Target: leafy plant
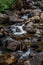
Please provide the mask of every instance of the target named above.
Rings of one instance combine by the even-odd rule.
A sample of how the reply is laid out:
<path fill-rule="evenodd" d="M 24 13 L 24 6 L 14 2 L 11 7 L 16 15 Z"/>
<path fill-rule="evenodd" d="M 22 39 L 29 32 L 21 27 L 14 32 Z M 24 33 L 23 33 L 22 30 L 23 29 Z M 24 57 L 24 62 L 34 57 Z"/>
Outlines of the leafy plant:
<path fill-rule="evenodd" d="M 0 13 L 1 11 L 5 11 L 5 10 L 10 8 L 13 3 L 17 1 L 18 0 L 0 0 Z"/>

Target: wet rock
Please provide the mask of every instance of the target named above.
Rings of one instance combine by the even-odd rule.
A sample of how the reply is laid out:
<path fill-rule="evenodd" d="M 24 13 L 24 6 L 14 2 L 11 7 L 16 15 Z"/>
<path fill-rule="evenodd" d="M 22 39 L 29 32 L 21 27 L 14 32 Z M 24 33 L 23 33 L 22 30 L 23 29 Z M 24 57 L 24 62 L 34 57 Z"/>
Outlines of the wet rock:
<path fill-rule="evenodd" d="M 38 48 L 40 47 L 36 44 L 31 44 L 31 48 L 35 49 L 33 48 Z"/>
<path fill-rule="evenodd" d="M 28 24 L 28 23 L 32 23 L 33 26 L 35 22 L 35 24 L 40 22 L 40 17 L 38 16 L 34 16 L 30 18 L 24 23 Z M 32 24 L 30 24 L 30 25 L 31 25 Z M 39 25 L 39 24 L 38 23 L 38 25 Z"/>
<path fill-rule="evenodd" d="M 19 59 L 18 61 L 19 63 L 24 61 L 28 59 L 30 56 L 30 48 L 26 53 L 22 54 L 22 55 Z"/>
<path fill-rule="evenodd" d="M 27 46 L 21 41 L 16 41 L 16 40 L 13 42 L 8 43 L 7 49 L 12 51 L 16 51 L 20 50 L 25 51 L 27 50 Z"/>
<path fill-rule="evenodd" d="M 38 64 L 36 65 L 41 65 L 43 58 L 43 53 L 38 53 L 40 54 L 36 54 L 33 58 L 30 59 L 30 65 L 35 65 Z M 35 63 L 35 62 L 36 62 L 37 63 Z"/>
<path fill-rule="evenodd" d="M 36 34 L 40 34 L 40 30 L 38 29 L 36 29 Z"/>
<path fill-rule="evenodd" d="M 40 17 L 38 16 L 34 16 L 30 19 L 36 20 L 40 20 Z"/>
<path fill-rule="evenodd" d="M 14 13 L 12 12 L 13 11 L 7 10 L 5 12 L 6 15 L 12 15 Z"/>
<path fill-rule="evenodd" d="M 6 14 L 0 14 L 0 23 L 5 23 L 9 20 Z"/>
<path fill-rule="evenodd" d="M 37 38 L 33 37 L 35 38 L 31 37 L 31 43 L 37 43 Z"/>
<path fill-rule="evenodd" d="M 39 49 L 42 50 L 43 50 L 43 42 L 40 41 L 38 44 L 39 45 Z"/>
<path fill-rule="evenodd" d="M 43 28 L 43 24 L 41 24 L 37 26 L 37 28 L 42 30 Z"/>
<path fill-rule="evenodd" d="M 41 17 L 42 20 L 43 18 L 43 13 L 42 11 L 40 18 Z"/>
<path fill-rule="evenodd" d="M 31 27 L 33 24 L 33 22 L 28 22 L 30 23 L 27 23 L 26 27 Z"/>
<path fill-rule="evenodd" d="M 41 53 L 36 54 L 31 58 L 26 61 L 24 61 L 24 65 L 26 64 L 27 65 L 34 65 L 38 64 L 36 65 L 41 65 L 43 60 L 43 52 L 39 52 Z M 35 62 L 36 62 L 37 63 L 35 63 Z"/>
<path fill-rule="evenodd" d="M 43 30 L 40 30 L 40 31 L 43 36 Z"/>
<path fill-rule="evenodd" d="M 13 40 L 8 40 L 7 43 L 7 47 L 6 48 L 11 51 L 14 51 L 20 48 L 18 42 Z M 18 47 L 17 48 L 17 46 L 18 46 Z"/>
<path fill-rule="evenodd" d="M 9 16 L 10 24 L 14 23 L 18 23 L 19 22 L 20 23 L 26 21 L 24 19 L 20 19 L 18 16 L 12 15 L 13 16 Z"/>
<path fill-rule="evenodd" d="M 30 22 L 26 24 L 25 30 L 29 33 L 35 34 L 34 33 L 36 32 L 34 27 L 33 26 L 33 22 Z"/>
<path fill-rule="evenodd" d="M 3 36 L 1 39 L 1 45 L 3 52 L 6 51 L 6 48 L 9 42 L 11 41 L 12 43 L 13 39 L 7 36 Z M 2 42 L 2 40 L 3 40 L 3 41 Z"/>
<path fill-rule="evenodd" d="M 39 37 L 37 41 L 42 41 L 43 38 L 41 37 Z"/>
<path fill-rule="evenodd" d="M 26 20 L 33 16 L 34 16 L 34 15 L 31 9 L 29 11 L 28 9 L 24 11 L 25 12 L 21 14 L 21 18 L 26 19 Z"/>
<path fill-rule="evenodd" d="M 40 34 L 34 34 L 35 37 L 40 37 L 42 35 Z"/>
<path fill-rule="evenodd" d="M 20 57 L 21 57 L 24 52 L 20 50 L 18 51 L 10 53 L 15 57 L 16 61 L 18 61 Z"/>
<path fill-rule="evenodd" d="M 9 34 L 9 30 L 7 28 L 3 27 L 2 26 L 0 31 L 3 35 L 4 36 L 8 36 Z"/>
<path fill-rule="evenodd" d="M 37 6 L 38 4 L 38 8 L 39 6 L 43 11 L 43 2 L 42 1 L 38 1 Z"/>
<path fill-rule="evenodd" d="M 31 15 L 33 12 L 33 16 L 39 16 L 41 12 L 41 9 L 35 9 L 30 12 L 32 12 Z"/>
<path fill-rule="evenodd" d="M 9 16 L 10 21 L 16 21 L 18 18 L 13 15 L 11 16 Z"/>
<path fill-rule="evenodd" d="M 30 43 L 29 39 L 24 39 L 23 42 L 26 46 L 28 50 L 29 47 L 30 48 L 31 43 Z"/>
<path fill-rule="evenodd" d="M 21 11 L 20 15 L 22 15 L 26 13 L 24 8 L 22 8 Z"/>

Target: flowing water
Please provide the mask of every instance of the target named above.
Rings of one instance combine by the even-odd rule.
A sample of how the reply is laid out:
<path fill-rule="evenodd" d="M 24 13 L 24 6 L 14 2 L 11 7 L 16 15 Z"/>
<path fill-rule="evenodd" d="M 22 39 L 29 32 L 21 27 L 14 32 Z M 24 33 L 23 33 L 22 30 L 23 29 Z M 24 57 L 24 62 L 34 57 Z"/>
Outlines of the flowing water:
<path fill-rule="evenodd" d="M 13 25 L 12 24 L 11 29 L 14 35 L 18 35 L 16 36 L 22 35 L 28 33 L 24 30 L 23 29 L 24 24 L 20 25 L 15 26 L 17 25 Z"/>

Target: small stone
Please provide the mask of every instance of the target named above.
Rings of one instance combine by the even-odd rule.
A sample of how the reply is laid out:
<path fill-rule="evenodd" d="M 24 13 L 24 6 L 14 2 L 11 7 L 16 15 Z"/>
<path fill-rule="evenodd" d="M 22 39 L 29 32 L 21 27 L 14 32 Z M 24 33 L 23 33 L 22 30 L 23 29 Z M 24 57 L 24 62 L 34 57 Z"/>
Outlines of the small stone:
<path fill-rule="evenodd" d="M 39 16 L 41 12 L 41 9 L 36 9 L 32 11 L 34 15 L 35 16 Z"/>

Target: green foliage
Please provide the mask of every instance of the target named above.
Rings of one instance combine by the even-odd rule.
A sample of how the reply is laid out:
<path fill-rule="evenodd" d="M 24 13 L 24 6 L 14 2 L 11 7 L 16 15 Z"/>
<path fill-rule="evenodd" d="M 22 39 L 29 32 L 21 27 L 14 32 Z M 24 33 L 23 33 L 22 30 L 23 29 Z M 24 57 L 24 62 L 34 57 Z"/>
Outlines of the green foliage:
<path fill-rule="evenodd" d="M 0 0 L 0 13 L 1 11 L 5 11 L 5 10 L 10 8 L 11 6 L 16 0 Z"/>

